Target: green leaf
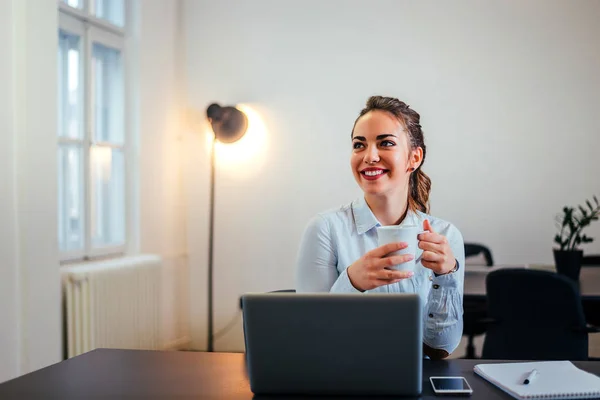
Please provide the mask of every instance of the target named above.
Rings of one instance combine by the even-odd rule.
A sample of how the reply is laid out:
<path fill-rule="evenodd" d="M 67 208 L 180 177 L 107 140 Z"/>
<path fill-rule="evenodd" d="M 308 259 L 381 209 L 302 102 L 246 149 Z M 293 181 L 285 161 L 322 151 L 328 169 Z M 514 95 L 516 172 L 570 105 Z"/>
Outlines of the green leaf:
<path fill-rule="evenodd" d="M 582 238 L 582 242 L 585 243 L 589 243 L 593 242 L 593 238 L 588 237 L 585 235 L 583 235 Z"/>
<path fill-rule="evenodd" d="M 596 196 L 594 194 L 593 198 L 597 206 L 600 206 L 599 202 Z"/>
<path fill-rule="evenodd" d="M 592 205 L 589 201 L 590 200 L 586 200 L 586 202 L 588 206 L 592 212 L 594 211 L 594 207 Z"/>
<path fill-rule="evenodd" d="M 567 224 L 572 218 L 574 209 L 572 208 L 568 208 L 566 213 L 565 214 L 565 219 L 567 220 Z"/>
<path fill-rule="evenodd" d="M 556 234 L 556 236 L 554 238 L 554 242 L 555 242 L 560 245 L 562 246 L 562 243 L 560 235 Z"/>
<path fill-rule="evenodd" d="M 582 206 L 578 206 L 579 209 L 585 218 L 587 216 L 587 212 L 586 211 Z"/>
<path fill-rule="evenodd" d="M 587 218 L 582 219 L 579 224 L 580 229 L 581 228 L 585 227 L 589 225 L 592 219 L 591 217 L 587 217 Z"/>
<path fill-rule="evenodd" d="M 571 218 L 573 214 L 574 209 L 572 208 L 566 208 L 565 211 L 564 216 L 565 220 L 569 221 Z"/>

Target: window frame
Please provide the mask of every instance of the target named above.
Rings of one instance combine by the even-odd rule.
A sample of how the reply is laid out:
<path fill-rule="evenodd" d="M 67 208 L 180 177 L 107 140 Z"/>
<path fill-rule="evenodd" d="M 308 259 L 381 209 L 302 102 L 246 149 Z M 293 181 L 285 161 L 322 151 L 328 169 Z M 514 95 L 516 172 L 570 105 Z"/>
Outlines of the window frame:
<path fill-rule="evenodd" d="M 83 248 L 75 250 L 59 250 L 61 264 L 101 258 L 117 257 L 125 255 L 130 243 L 130 193 L 129 189 L 131 177 L 129 169 L 130 159 L 129 143 L 131 143 L 131 127 L 129 119 L 130 97 L 127 39 L 126 30 L 130 13 L 128 1 L 124 1 L 124 28 L 92 15 L 94 0 L 82 0 L 83 7 L 79 9 L 68 5 L 61 0 L 57 0 L 58 8 L 58 32 L 63 31 L 80 37 L 80 81 L 83 85 L 82 96 L 83 109 L 81 138 L 73 138 L 57 135 L 57 152 L 62 144 L 77 144 L 81 146 L 82 152 L 83 196 Z M 124 185 L 123 189 L 124 231 L 123 242 L 117 245 L 92 246 L 92 201 L 91 150 L 94 145 L 122 150 L 123 156 L 123 169 Z M 94 110 L 95 100 L 93 96 L 92 56 L 94 42 L 120 51 L 121 63 L 123 102 L 123 142 L 119 144 L 109 141 L 95 141 Z"/>

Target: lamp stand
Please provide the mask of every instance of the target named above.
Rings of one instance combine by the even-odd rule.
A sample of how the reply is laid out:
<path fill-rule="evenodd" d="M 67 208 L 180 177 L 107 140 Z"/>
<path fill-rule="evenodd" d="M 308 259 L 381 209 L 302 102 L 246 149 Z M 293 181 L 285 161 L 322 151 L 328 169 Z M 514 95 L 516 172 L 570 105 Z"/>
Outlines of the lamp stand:
<path fill-rule="evenodd" d="M 210 182 L 210 194 L 209 217 L 209 238 L 208 261 L 208 343 L 207 352 L 214 352 L 213 319 L 213 262 L 214 240 L 214 209 L 215 187 L 215 146 L 217 139 L 215 135 L 212 141 L 211 149 Z"/>
<path fill-rule="evenodd" d="M 217 139 L 223 143 L 233 143 L 242 137 L 246 132 L 248 125 L 248 120 L 245 114 L 236 108 L 230 106 L 222 107 L 213 102 L 207 109 L 206 115 L 214 133 L 211 146 L 210 165 L 210 193 L 209 216 L 209 238 L 207 284 L 208 286 L 208 328 L 207 337 L 208 341 L 207 352 L 214 352 L 214 340 L 213 289 L 213 276 L 214 268 L 213 264 L 214 246 L 214 222 L 215 192 L 215 166 L 216 156 L 215 152 Z"/>

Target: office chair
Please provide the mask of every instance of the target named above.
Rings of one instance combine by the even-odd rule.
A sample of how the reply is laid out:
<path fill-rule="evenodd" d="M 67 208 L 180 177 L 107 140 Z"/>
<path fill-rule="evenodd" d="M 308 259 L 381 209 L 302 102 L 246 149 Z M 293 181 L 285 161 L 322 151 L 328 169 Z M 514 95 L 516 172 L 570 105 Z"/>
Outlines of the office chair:
<path fill-rule="evenodd" d="M 600 326 L 600 314 L 596 312 L 595 305 L 596 304 L 584 303 L 584 313 L 586 314 L 588 322 L 596 326 Z M 587 255 L 583 255 L 581 265 L 587 268 L 600 267 L 600 254 L 595 254 Z"/>
<path fill-rule="evenodd" d="M 487 315 L 487 306 L 478 302 L 463 301 L 463 308 L 464 312 L 463 317 L 463 335 L 469 336 L 466 351 L 465 358 L 471 359 L 476 358 L 475 352 L 474 337 L 485 333 L 487 326 L 484 321 Z M 486 266 L 494 266 L 492 254 L 489 248 L 483 245 L 474 243 L 465 243 L 465 258 L 476 256 L 481 254 L 485 257 Z"/>
<path fill-rule="evenodd" d="M 485 260 L 485 265 L 490 266 L 494 265 L 492 254 L 489 248 L 483 245 L 475 243 L 464 243 L 465 251 L 465 258 L 476 256 L 482 254 Z"/>
<path fill-rule="evenodd" d="M 502 269 L 490 273 L 486 278 L 489 324 L 484 342 L 482 358 L 491 359 L 520 360 L 588 360 L 588 333 L 600 332 L 598 328 L 587 326 L 580 295 L 575 283 L 561 275 L 547 271 L 520 269 Z"/>

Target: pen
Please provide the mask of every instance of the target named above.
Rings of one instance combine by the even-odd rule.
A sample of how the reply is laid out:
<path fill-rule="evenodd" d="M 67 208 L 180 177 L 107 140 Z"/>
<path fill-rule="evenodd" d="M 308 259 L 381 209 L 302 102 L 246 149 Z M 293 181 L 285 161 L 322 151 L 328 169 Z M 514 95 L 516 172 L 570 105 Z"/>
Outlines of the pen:
<path fill-rule="evenodd" d="M 523 383 L 524 384 L 526 385 L 532 382 L 535 377 L 536 377 L 538 373 L 536 369 L 533 369 L 525 379 Z"/>

